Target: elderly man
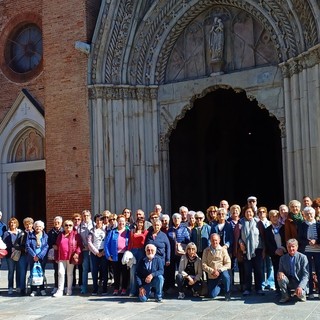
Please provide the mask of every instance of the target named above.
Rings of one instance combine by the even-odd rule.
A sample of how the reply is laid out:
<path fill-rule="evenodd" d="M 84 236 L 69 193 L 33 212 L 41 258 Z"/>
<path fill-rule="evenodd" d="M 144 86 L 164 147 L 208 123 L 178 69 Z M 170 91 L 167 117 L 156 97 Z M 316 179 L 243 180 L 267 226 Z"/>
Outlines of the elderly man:
<path fill-rule="evenodd" d="M 229 269 L 231 269 L 231 260 L 226 248 L 220 246 L 220 238 L 219 234 L 213 233 L 210 237 L 210 246 L 205 249 L 203 253 L 202 260 L 202 264 L 203 270 L 207 273 L 208 277 L 208 293 L 211 298 L 215 298 L 220 293 L 220 289 L 219 284 L 221 281 L 224 285 L 225 295 L 225 301 L 230 301 L 230 296 L 231 280 L 229 272 Z"/>
<path fill-rule="evenodd" d="M 130 229 L 133 229 L 135 226 L 135 222 L 136 222 L 138 218 L 142 218 L 145 219 L 144 228 L 146 230 L 148 230 L 152 225 L 152 223 L 151 222 L 146 220 L 145 218 L 145 214 L 143 210 L 142 209 L 138 209 L 137 211 L 136 209 L 135 216 L 135 221 L 130 227 Z"/>
<path fill-rule="evenodd" d="M 253 208 L 253 210 L 256 216 L 257 214 L 257 197 L 253 196 L 249 196 L 247 199 L 247 206 Z"/>
<path fill-rule="evenodd" d="M 208 247 L 210 244 L 209 237 L 210 239 L 211 228 L 209 225 L 204 222 L 205 218 L 205 214 L 201 211 L 197 211 L 195 215 L 196 222 L 196 226 L 192 229 L 191 234 L 191 241 L 195 243 L 197 247 L 197 253 L 200 258 L 202 257 L 204 249 Z"/>
<path fill-rule="evenodd" d="M 295 239 L 289 239 L 286 244 L 288 253 L 284 255 L 280 258 L 279 269 L 277 276 L 277 278 L 281 293 L 281 298 L 279 302 L 282 303 L 289 301 L 290 297 L 289 293 L 291 289 L 295 289 L 294 296 L 295 294 L 300 301 L 306 301 L 306 294 L 308 290 L 309 273 L 308 270 L 308 260 L 306 256 L 298 251 L 298 241 Z"/>
<path fill-rule="evenodd" d="M 155 288 L 155 292 L 156 302 L 162 303 L 162 292 L 164 281 L 164 276 L 163 278 L 164 271 L 164 267 L 163 262 L 156 254 L 156 246 L 152 244 L 148 244 L 145 248 L 146 256 L 139 261 L 137 266 L 136 277 L 137 282 L 139 289 L 139 298 L 141 302 L 146 302 L 148 299 L 150 294 L 151 288 Z"/>
<path fill-rule="evenodd" d="M 188 218 L 187 220 L 189 210 L 188 209 L 187 207 L 183 206 L 182 205 L 179 209 L 179 213 L 181 216 L 181 226 L 187 227 L 188 225 Z"/>

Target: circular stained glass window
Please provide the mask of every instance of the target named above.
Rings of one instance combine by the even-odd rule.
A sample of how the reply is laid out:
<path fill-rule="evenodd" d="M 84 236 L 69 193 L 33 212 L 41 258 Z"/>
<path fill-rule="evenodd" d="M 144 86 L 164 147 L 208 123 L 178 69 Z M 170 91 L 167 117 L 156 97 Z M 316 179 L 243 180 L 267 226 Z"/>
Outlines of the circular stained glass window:
<path fill-rule="evenodd" d="M 8 38 L 7 55 L 7 62 L 9 67 L 14 71 L 18 73 L 26 73 L 36 68 L 40 64 L 42 57 L 43 50 L 42 45 L 42 34 L 40 28 L 36 25 L 30 24 L 24 26 L 17 31 L 13 33 L 12 37 Z"/>

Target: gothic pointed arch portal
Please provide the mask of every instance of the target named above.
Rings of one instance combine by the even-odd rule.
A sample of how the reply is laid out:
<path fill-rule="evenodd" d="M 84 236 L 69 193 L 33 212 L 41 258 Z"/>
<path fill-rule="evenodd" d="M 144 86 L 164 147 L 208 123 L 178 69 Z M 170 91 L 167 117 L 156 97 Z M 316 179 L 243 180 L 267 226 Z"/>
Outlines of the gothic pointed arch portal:
<path fill-rule="evenodd" d="M 218 89 L 194 101 L 194 107 L 187 112 L 184 118 L 178 122 L 176 128 L 172 131 L 169 144 L 170 164 L 171 199 L 172 210 L 176 211 L 180 205 L 185 205 L 194 210 L 205 210 L 210 204 L 218 205 L 220 200 L 225 199 L 234 204 L 244 205 L 248 196 L 253 195 L 257 196 L 260 205 L 264 205 L 268 208 L 277 208 L 284 200 L 282 162 L 281 134 L 278 120 L 265 109 L 260 108 L 256 100 L 250 101 L 244 92 L 236 92 L 232 89 Z"/>

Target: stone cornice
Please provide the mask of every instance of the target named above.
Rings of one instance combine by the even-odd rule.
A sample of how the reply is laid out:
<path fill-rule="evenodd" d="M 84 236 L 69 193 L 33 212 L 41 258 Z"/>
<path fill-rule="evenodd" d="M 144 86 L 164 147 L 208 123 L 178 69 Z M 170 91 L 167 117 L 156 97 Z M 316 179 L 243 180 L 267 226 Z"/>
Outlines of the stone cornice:
<path fill-rule="evenodd" d="M 88 87 L 89 91 L 89 98 L 92 100 L 98 99 L 119 100 L 125 99 L 136 100 L 150 100 L 157 99 L 158 95 L 158 86 L 140 86 L 118 85 L 92 85 Z"/>
<path fill-rule="evenodd" d="M 318 44 L 307 51 L 301 54 L 296 57 L 292 58 L 285 62 L 280 64 L 280 66 L 284 78 L 289 78 L 296 74 L 300 73 L 303 69 L 311 68 L 316 65 L 320 63 L 320 44 Z"/>

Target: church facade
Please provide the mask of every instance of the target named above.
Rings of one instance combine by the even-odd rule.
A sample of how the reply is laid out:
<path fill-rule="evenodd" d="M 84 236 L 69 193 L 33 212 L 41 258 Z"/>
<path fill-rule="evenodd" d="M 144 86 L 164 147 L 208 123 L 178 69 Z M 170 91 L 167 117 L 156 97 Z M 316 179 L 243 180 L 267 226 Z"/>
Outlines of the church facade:
<path fill-rule="evenodd" d="M 67 215 L 89 207 L 95 213 L 108 209 L 118 213 L 125 207 L 151 211 L 155 203 L 161 203 L 165 212 L 175 212 L 180 204 L 201 211 L 225 197 L 231 203 L 244 204 L 247 195 L 255 195 L 271 209 L 292 199 L 300 199 L 306 194 L 314 198 L 320 194 L 319 171 L 319 120 L 320 4 L 316 1 L 169 0 L 77 1 L 68 5 L 49 5 L 50 1 L 34 1 L 38 14 L 31 23 L 42 31 L 43 49 L 41 60 L 27 72 L 19 71 L 19 63 L 13 59 L 14 46 L 2 53 L 1 85 L 7 95 L 0 97 L 1 210 L 10 216 L 21 203 L 16 198 L 28 186 L 16 180 L 21 173 L 43 171 L 45 181 L 44 206 L 48 220 L 58 213 Z M 14 10 L 5 16 L 2 8 L 4 43 L 15 32 L 18 21 Z"/>

